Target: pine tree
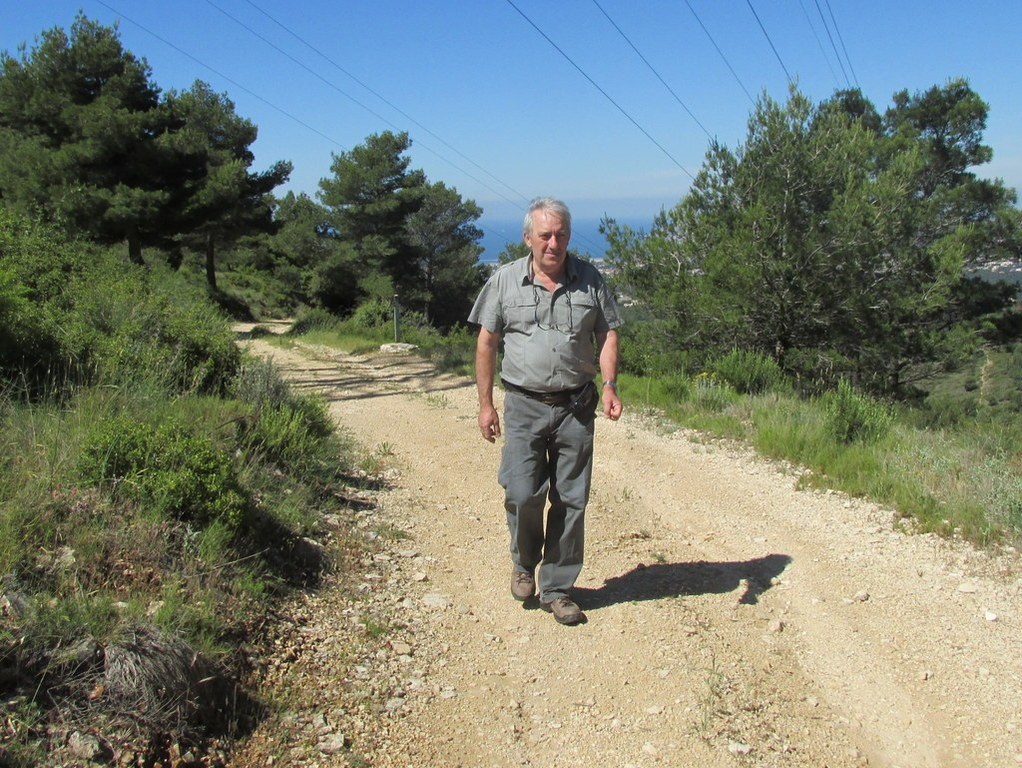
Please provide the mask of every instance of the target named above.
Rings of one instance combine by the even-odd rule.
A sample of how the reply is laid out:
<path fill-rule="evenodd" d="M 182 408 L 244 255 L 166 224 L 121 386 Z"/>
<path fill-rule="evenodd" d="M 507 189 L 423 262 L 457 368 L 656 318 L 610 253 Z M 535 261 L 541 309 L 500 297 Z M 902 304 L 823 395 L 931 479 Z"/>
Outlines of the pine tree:
<path fill-rule="evenodd" d="M 147 63 L 122 48 L 116 28 L 105 27 L 79 14 L 68 35 L 58 27 L 43 33 L 39 44 L 28 54 L 23 47 L 17 59 L 5 53 L 0 60 L 0 194 L 8 205 L 34 215 L 45 215 L 73 233 L 83 232 L 102 242 L 127 242 L 130 260 L 141 264 L 143 244 L 166 244 L 172 234 L 190 182 L 204 174 L 202 145 L 183 132 L 184 124 L 162 101 Z"/>
<path fill-rule="evenodd" d="M 320 199 L 330 212 L 330 224 L 340 240 L 352 248 L 356 257 L 355 274 L 346 276 L 363 282 L 363 289 L 366 293 L 369 279 L 378 287 L 380 276 L 390 285 L 387 289 L 376 287 L 374 293 L 392 292 L 413 294 L 417 288 L 418 275 L 416 270 L 417 250 L 409 241 L 405 222 L 421 207 L 426 179 L 421 170 L 409 171 L 410 159 L 402 155 L 412 146 L 407 133 L 384 132 L 369 136 L 364 143 L 347 152 L 335 156 L 330 169 L 334 176 L 320 180 Z"/>

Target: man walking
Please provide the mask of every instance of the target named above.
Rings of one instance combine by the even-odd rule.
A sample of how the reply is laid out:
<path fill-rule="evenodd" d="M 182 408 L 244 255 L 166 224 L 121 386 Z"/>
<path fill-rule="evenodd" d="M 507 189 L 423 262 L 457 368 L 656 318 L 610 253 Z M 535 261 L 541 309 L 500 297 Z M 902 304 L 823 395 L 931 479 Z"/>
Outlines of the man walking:
<path fill-rule="evenodd" d="M 595 413 L 599 399 L 594 381 L 598 366 L 601 377 L 603 414 L 614 421 L 623 413 L 616 386 L 619 352 L 617 328 L 622 324 L 617 306 L 602 276 L 594 266 L 567 253 L 572 217 L 565 203 L 549 197 L 531 201 L 523 223 L 523 236 L 531 254 L 498 269 L 482 288 L 468 319 L 479 326 L 475 360 L 479 407 L 478 423 L 483 437 L 492 443 L 501 435 L 500 419 L 492 402 L 498 346 L 503 339 L 504 351 L 500 373 L 505 392 L 505 442 L 498 478 L 504 490 L 512 567 L 511 591 L 516 600 L 527 601 L 536 594 L 538 568 L 539 605 L 563 625 L 584 622 L 584 614 L 568 596 L 584 564 L 584 514 L 590 493 Z"/>

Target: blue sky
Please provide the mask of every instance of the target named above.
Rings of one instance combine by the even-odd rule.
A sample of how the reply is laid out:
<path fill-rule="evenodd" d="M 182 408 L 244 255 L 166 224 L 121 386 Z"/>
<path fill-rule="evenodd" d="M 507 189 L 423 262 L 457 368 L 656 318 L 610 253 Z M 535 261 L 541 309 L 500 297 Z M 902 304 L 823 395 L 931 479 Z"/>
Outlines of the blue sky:
<path fill-rule="evenodd" d="M 288 188 L 316 195 L 319 179 L 330 175 L 331 158 L 383 130 L 408 130 L 413 140 L 411 163 L 484 207 L 483 227 L 503 228 L 518 218 L 528 198 L 547 193 L 567 200 L 577 219 L 608 215 L 637 226 L 648 226 L 656 212 L 681 200 L 702 163 L 710 135 L 733 148 L 743 141 L 753 98 L 764 92 L 783 101 L 789 74 L 815 102 L 848 85 L 858 85 L 882 112 L 896 90 L 920 91 L 963 75 L 991 107 L 985 139 L 994 150 L 994 161 L 977 171 L 1022 190 L 1022 45 L 1022 3 L 1017 0 L 703 0 L 569 0 L 554 3 L 542 0 L 351 0 L 344 2 L 317 0 L 1 0 L 0 49 L 12 52 L 54 25 L 69 29 L 78 10 L 106 25 L 118 22 L 123 46 L 150 63 L 154 81 L 164 90 L 186 89 L 198 78 L 233 99 L 237 113 L 259 125 L 255 169 L 285 158 L 295 165 Z"/>

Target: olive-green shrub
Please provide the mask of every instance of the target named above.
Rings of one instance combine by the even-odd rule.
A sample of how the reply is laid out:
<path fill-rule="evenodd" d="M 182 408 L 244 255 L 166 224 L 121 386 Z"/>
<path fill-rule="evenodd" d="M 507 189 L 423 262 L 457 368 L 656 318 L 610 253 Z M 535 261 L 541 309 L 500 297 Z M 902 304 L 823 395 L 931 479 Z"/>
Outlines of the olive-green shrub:
<path fill-rule="evenodd" d="M 217 520 L 236 530 L 245 520 L 248 506 L 230 457 L 205 436 L 191 435 L 171 424 L 154 425 L 133 422 L 125 418 L 114 418 L 100 426 L 90 442 L 84 446 L 78 465 L 78 472 L 82 482 L 89 485 L 107 488 L 148 508 L 159 516 L 184 520 L 202 529 Z"/>

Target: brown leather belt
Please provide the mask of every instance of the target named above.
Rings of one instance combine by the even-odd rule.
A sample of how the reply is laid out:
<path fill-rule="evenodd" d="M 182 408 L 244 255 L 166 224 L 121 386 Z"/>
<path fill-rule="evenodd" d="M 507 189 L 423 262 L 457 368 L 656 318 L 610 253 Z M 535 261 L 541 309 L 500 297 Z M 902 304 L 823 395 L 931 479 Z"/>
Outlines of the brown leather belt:
<path fill-rule="evenodd" d="M 553 392 L 541 392 L 530 390 L 524 388 L 510 383 L 502 379 L 501 381 L 505 389 L 518 393 L 547 405 L 558 406 L 562 406 L 571 404 L 587 385 L 572 389 Z"/>

